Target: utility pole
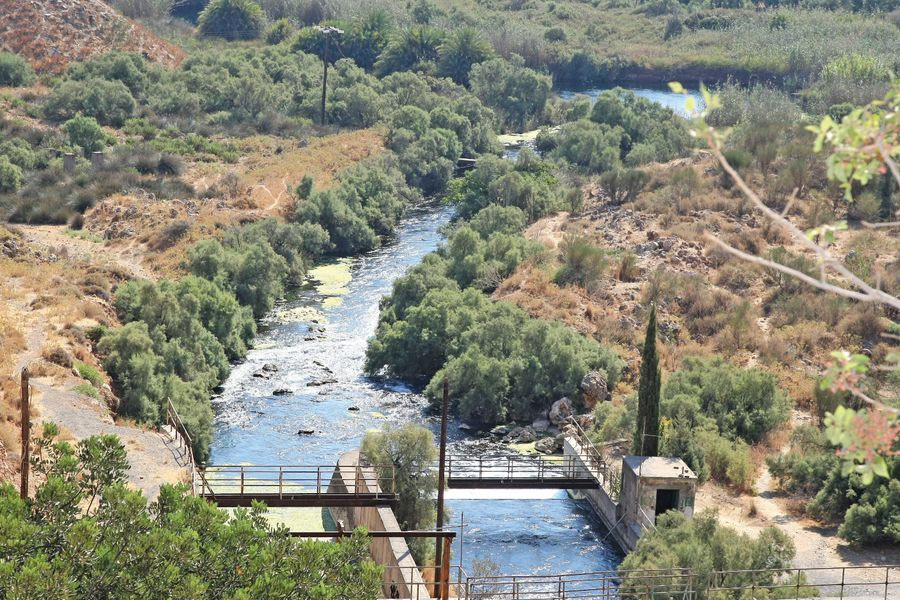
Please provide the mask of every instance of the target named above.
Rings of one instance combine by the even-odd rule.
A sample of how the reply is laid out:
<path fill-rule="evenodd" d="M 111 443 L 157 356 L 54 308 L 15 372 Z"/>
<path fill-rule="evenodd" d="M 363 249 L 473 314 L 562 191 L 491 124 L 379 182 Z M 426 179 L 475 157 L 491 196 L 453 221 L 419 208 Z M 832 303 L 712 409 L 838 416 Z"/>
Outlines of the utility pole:
<path fill-rule="evenodd" d="M 30 454 L 30 397 L 29 374 L 27 368 L 23 368 L 21 375 L 21 439 L 22 443 L 21 464 L 20 497 L 24 500 L 28 498 L 29 484 Z"/>
<path fill-rule="evenodd" d="M 329 58 L 329 53 L 330 35 L 335 34 L 340 35 L 344 33 L 341 29 L 331 26 L 316 26 L 315 29 L 323 34 L 325 39 L 324 44 L 323 64 L 324 68 L 321 101 L 321 117 L 320 122 L 322 126 L 327 126 L 326 109 L 326 93 Z"/>
<path fill-rule="evenodd" d="M 436 530 L 442 531 L 444 522 L 444 498 L 445 476 L 445 465 L 448 419 L 449 395 L 449 385 L 448 380 L 445 376 L 443 383 L 442 413 L 441 422 L 441 428 L 439 450 L 439 463 Z M 442 563 L 450 561 L 442 560 L 442 542 L 441 538 L 436 538 L 435 564 L 440 571 L 435 579 L 436 583 L 445 581 L 448 574 L 443 572 L 446 566 Z M 447 551 L 449 559 L 449 545 Z"/>

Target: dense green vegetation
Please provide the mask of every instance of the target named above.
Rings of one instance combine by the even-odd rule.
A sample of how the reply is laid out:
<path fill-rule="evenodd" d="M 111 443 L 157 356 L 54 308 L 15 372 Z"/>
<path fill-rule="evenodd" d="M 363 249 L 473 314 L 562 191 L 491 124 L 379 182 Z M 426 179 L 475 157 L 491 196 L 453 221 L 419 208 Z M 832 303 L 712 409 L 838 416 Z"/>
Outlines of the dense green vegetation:
<path fill-rule="evenodd" d="M 855 544 L 900 543 L 900 461 L 896 457 L 887 459 L 889 478 L 878 477 L 866 485 L 859 473 L 848 473 L 843 469 L 839 458 L 821 430 L 816 427 L 806 426 L 796 429 L 792 435 L 790 452 L 767 460 L 769 468 L 783 489 L 809 497 L 807 512 L 812 516 L 828 522 L 840 523 L 839 535 Z"/>
<path fill-rule="evenodd" d="M 229 361 L 243 357 L 255 333 L 254 317 L 263 316 L 283 294 L 287 284 L 299 282 L 308 264 L 328 247 L 328 234 L 315 225 L 283 225 L 271 219 L 249 224 L 233 230 L 221 238 L 199 242 L 189 250 L 189 275 L 176 282 L 134 281 L 120 286 L 116 293 L 115 307 L 125 326 L 104 333 L 97 348 L 106 370 L 113 378 L 120 400 L 119 413 L 143 422 L 158 423 L 164 418 L 166 401 L 171 400 L 191 435 L 197 460 L 206 460 L 212 434 L 213 416 L 209 398 L 212 389 L 224 381 L 229 371 Z"/>
<path fill-rule="evenodd" d="M 2 127 L 42 158 L 25 166 L 4 167 L 4 191 L 22 190 L 22 195 L 0 200 L 11 207 L 12 220 L 62 223 L 107 195 L 140 187 L 160 197 L 192 197 L 201 193 L 179 181 L 180 168 L 156 168 L 161 152 L 167 166 L 173 164 L 172 154 L 196 159 L 236 161 L 238 152 L 228 143 L 215 138 L 225 135 L 260 133 L 283 135 L 309 133 L 318 117 L 322 71 L 317 57 L 297 51 L 303 37 L 267 47 L 227 48 L 195 52 L 175 71 L 146 61 L 138 55 L 112 52 L 82 63 L 72 63 L 41 106 L 34 109 L 52 125 L 66 123 L 65 134 L 6 122 Z M 369 166 L 389 172 L 387 179 L 362 176 L 363 167 L 349 175 L 342 189 L 309 198 L 301 218 L 325 226 L 334 238 L 336 252 L 351 253 L 376 246 L 378 236 L 389 235 L 404 206 L 418 197 L 418 192 L 399 190 L 394 172 L 399 171 L 410 185 L 426 196 L 444 191 L 459 157 L 496 151 L 493 113 L 462 87 L 449 80 L 399 70 L 379 80 L 347 59 L 337 60 L 329 76 L 328 121 L 336 126 L 357 128 L 384 124 L 388 131 L 389 146 L 395 156 Z M 115 149 L 100 169 L 82 161 L 73 172 L 64 172 L 58 153 L 77 149 L 86 155 L 109 145 L 113 139 L 85 127 L 93 123 L 120 128 L 128 136 L 123 147 Z M 402 198 L 387 201 L 388 193 Z"/>
<path fill-rule="evenodd" d="M 758 443 L 769 433 L 787 423 L 791 401 L 778 387 L 773 375 L 760 368 L 740 369 L 721 359 L 704 359 L 687 357 L 681 369 L 669 374 L 662 387 L 660 409 L 661 423 L 659 454 L 682 458 L 702 480 L 709 477 L 742 489 L 751 489 L 753 481 L 753 469 L 750 457 L 750 445 Z M 636 397 L 622 404 L 601 403 L 595 409 L 595 436 L 603 441 L 632 436 L 639 430 L 637 416 L 638 406 Z"/>
<path fill-rule="evenodd" d="M 268 598 L 337 600 L 346 598 L 375 599 L 381 594 L 381 568 L 370 560 L 365 532 L 361 530 L 339 544 L 291 538 L 284 528 L 271 528 L 264 518 L 265 508 L 260 505 L 227 513 L 204 499 L 188 495 L 184 487 L 162 486 L 158 500 L 149 505 L 144 495 L 127 487 L 128 462 L 124 447 L 114 435 L 88 437 L 74 446 L 55 439 L 59 431 L 54 424 L 47 424 L 43 436 L 35 440 L 35 470 L 41 481 L 33 497 L 23 501 L 11 484 L 0 484 L 0 521 L 4 532 L 0 544 L 0 593 L 9 598 L 119 598 L 123 599 L 204 598 Z"/>
<path fill-rule="evenodd" d="M 533 319 L 515 305 L 492 301 L 482 293 L 491 290 L 523 260 L 541 260 L 541 248 L 518 234 L 525 222 L 543 216 L 560 200 L 557 185 L 546 164 L 525 152 L 515 164 L 485 157 L 464 179 L 456 181 L 448 198 L 459 206 L 459 216 L 472 218 L 459 224 L 449 236 L 447 244 L 395 282 L 393 293 L 382 301 L 379 327 L 367 351 L 366 371 L 426 383 L 426 393 L 433 398 L 439 397 L 444 376 L 450 380 L 450 398 L 456 413 L 466 420 L 486 426 L 512 419 L 528 420 L 548 409 L 552 402 L 566 395 L 577 399 L 578 385 L 586 372 L 600 369 L 613 387 L 624 365 L 614 352 L 555 322 Z"/>
<path fill-rule="evenodd" d="M 621 88 L 616 88 L 600 94 L 591 111 L 589 119 L 583 118 L 565 123 L 554 131 L 542 131 L 537 141 L 538 148 L 548 156 L 589 173 L 602 173 L 620 168 L 623 164 L 632 167 L 651 162 L 665 162 L 685 155 L 693 145 L 684 120 L 676 116 L 673 111 Z M 572 104 L 578 106 L 577 100 Z"/>
<path fill-rule="evenodd" d="M 361 447 L 361 453 L 371 464 L 383 469 L 393 466 L 394 490 L 385 490 L 398 494 L 398 501 L 394 513 L 402 530 L 432 530 L 436 521 L 436 504 L 434 499 L 437 489 L 437 475 L 433 466 L 438 457 L 434 437 L 428 429 L 414 424 L 408 424 L 402 427 L 391 427 L 384 431 L 370 430 L 365 434 Z M 434 541 L 427 538 L 409 538 L 408 543 L 418 565 L 424 565 L 434 561 Z M 380 472 L 378 477 L 389 478 L 392 473 Z"/>
<path fill-rule="evenodd" d="M 35 75 L 33 70 L 29 64 L 21 57 L 15 54 L 8 52 L 0 52 L 0 86 L 21 86 L 30 84 L 34 79 Z"/>
<path fill-rule="evenodd" d="M 677 576 L 668 581 L 664 576 L 656 576 L 650 581 L 641 578 L 646 576 L 640 571 L 691 569 L 691 590 L 702 590 L 711 583 L 725 589 L 756 584 L 755 598 L 782 597 L 773 589 L 770 596 L 760 586 L 771 586 L 779 580 L 779 570 L 790 569 L 795 552 L 794 544 L 788 536 L 775 527 L 767 527 L 755 539 L 719 524 L 715 511 L 702 512 L 689 519 L 680 511 L 670 511 L 657 518 L 655 530 L 646 533 L 641 538 L 636 549 L 627 555 L 619 568 L 625 573 L 621 586 L 625 596 L 628 590 L 645 590 L 648 585 L 656 589 L 680 590 L 684 588 L 685 581 Z M 721 592 L 716 598 L 744 598 L 745 590 L 734 589 L 734 592 Z M 722 580 L 711 581 L 712 572 L 721 570 L 744 571 L 730 574 Z M 783 591 L 793 593 L 797 587 L 788 582 Z M 754 570 L 772 570 L 764 574 L 750 572 Z"/>

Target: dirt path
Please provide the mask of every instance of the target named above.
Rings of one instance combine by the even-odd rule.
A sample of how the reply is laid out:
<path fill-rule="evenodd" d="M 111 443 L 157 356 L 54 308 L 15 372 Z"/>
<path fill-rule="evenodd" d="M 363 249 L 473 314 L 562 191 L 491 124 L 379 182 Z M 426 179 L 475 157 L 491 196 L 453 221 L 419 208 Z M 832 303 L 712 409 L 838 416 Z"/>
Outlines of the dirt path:
<path fill-rule="evenodd" d="M 841 576 L 840 567 L 871 567 L 900 564 L 900 547 L 854 547 L 837 536 L 837 528 L 824 526 L 808 518 L 796 514 L 796 500 L 780 489 L 764 463 L 755 484 L 756 495 L 736 494 L 731 490 L 710 482 L 701 486 L 696 499 L 696 510 L 714 508 L 718 510 L 720 523 L 755 537 L 766 527 L 776 526 L 789 536 L 796 548 L 794 566 L 805 568 L 821 568 L 828 569 L 807 576 L 811 583 L 824 584 L 839 582 Z M 845 589 L 844 598 L 881 598 L 884 594 L 884 585 L 859 585 Z M 884 581 L 885 569 L 872 568 L 846 572 L 847 581 L 876 583 Z M 808 419 L 808 415 L 796 412 L 792 417 L 792 427 Z M 822 597 L 838 594 L 837 588 L 821 588 Z M 790 449 L 787 443 L 781 451 L 786 452 Z M 900 592 L 899 585 L 889 593 Z"/>
<path fill-rule="evenodd" d="M 165 483 L 189 482 L 190 475 L 177 444 L 164 433 L 132 426 L 118 424 L 114 422 L 107 407 L 101 402 L 50 384 L 48 380 L 32 380 L 40 410 L 40 422 L 53 421 L 63 426 L 67 432 L 77 439 L 82 439 L 92 435 L 113 434 L 119 437 L 127 451 L 130 468 L 128 480 L 132 486 L 143 491 L 151 501 L 158 497 L 160 486 Z"/>
<path fill-rule="evenodd" d="M 73 375 L 62 378 L 32 378 L 33 405 L 37 408 L 38 416 L 32 426 L 33 433 L 38 435 L 41 423 L 51 421 L 57 423 L 66 435 L 78 439 L 100 434 L 116 434 L 127 449 L 130 468 L 128 482 L 141 491 L 151 500 L 157 498 L 161 484 L 189 481 L 190 472 L 176 443 L 163 433 L 122 424 L 115 423 L 107 406 L 102 402 L 71 391 L 72 387 L 81 381 Z M 36 361 L 40 360 L 42 349 L 47 338 L 47 322 L 36 313 L 27 311 L 28 295 L 21 299 L 9 303 L 23 315 L 23 328 L 26 342 L 25 349 L 15 358 L 15 374 Z"/>

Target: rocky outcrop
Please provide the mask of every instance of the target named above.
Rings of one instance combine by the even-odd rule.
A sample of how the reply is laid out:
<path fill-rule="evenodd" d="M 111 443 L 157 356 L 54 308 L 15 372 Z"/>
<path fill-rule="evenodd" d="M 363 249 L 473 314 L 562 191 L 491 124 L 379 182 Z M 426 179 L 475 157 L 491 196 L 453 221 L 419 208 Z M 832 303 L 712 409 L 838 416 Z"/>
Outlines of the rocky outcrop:
<path fill-rule="evenodd" d="M 608 383 L 604 373 L 597 371 L 591 371 L 584 376 L 580 383 L 580 388 L 584 396 L 585 404 L 588 408 L 593 408 L 596 404 L 610 399 L 608 388 Z"/>

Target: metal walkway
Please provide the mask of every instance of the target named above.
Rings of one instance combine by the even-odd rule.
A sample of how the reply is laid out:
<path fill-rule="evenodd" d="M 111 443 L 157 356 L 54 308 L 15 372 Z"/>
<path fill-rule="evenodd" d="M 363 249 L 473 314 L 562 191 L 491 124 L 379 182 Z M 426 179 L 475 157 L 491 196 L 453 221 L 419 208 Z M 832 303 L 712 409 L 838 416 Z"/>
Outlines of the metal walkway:
<path fill-rule="evenodd" d="M 597 479 L 579 468 L 575 457 L 557 455 L 530 457 L 517 455 L 513 456 L 477 457 L 462 455 L 448 455 L 446 459 L 446 479 L 448 488 L 470 489 L 476 488 L 551 489 L 586 489 L 598 487 Z"/>
<path fill-rule="evenodd" d="M 260 501 L 271 507 L 333 507 L 356 506 L 390 506 L 396 499 L 396 494 L 382 490 L 394 490 L 394 476 L 392 467 L 377 470 L 371 467 L 336 465 L 211 465 L 198 472 L 197 495 L 213 501 L 220 507 L 250 507 L 254 501 Z"/>

